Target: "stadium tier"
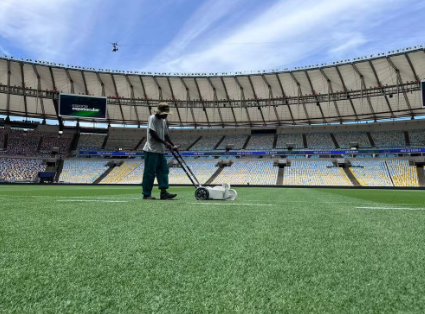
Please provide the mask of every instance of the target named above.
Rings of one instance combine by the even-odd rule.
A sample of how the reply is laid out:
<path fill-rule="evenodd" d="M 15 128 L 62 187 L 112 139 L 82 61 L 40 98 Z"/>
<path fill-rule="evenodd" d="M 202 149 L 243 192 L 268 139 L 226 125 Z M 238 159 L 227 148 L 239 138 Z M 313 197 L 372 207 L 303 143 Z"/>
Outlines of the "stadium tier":
<path fill-rule="evenodd" d="M 174 136 L 171 134 L 170 136 L 173 142 L 174 143 L 180 147 L 180 150 L 184 151 L 189 149 L 188 148 L 201 136 L 195 136 L 191 135 L 185 136 Z"/>
<path fill-rule="evenodd" d="M 35 159 L 13 158 L 0 158 L 0 179 L 10 182 L 27 181 L 33 180 L 37 176 L 38 172 L 41 172 L 45 170 L 45 166 L 41 159 Z"/>
<path fill-rule="evenodd" d="M 394 186 L 419 186 L 418 179 L 417 166 L 410 166 L 408 160 L 385 160 L 386 163 L 393 182 Z"/>
<path fill-rule="evenodd" d="M 231 167 L 225 167 L 218 176 L 214 179 L 212 184 L 219 185 L 223 183 L 250 185 L 275 185 L 276 183 L 278 171 L 278 167 L 273 166 L 274 161 L 269 161 L 243 160 L 236 160 Z"/>
<path fill-rule="evenodd" d="M 293 133 L 295 134 L 279 134 L 277 139 L 276 148 L 279 149 L 285 149 L 287 148 L 287 144 L 292 144 L 296 145 L 292 148 L 297 149 L 303 149 L 304 147 L 303 139 L 302 134 L 298 133 Z"/>
<path fill-rule="evenodd" d="M 306 136 L 307 144 L 308 148 L 313 149 L 332 149 L 336 148 L 332 140 L 330 133 L 323 133 L 320 132 L 316 133 L 307 133 Z"/>
<path fill-rule="evenodd" d="M 247 150 L 272 150 L 273 148 L 274 136 L 276 135 L 272 134 L 255 134 L 253 135 L 252 135 L 246 147 Z"/>
<path fill-rule="evenodd" d="M 106 160 L 99 161 L 77 160 L 65 160 L 62 172 L 60 176 L 59 181 L 63 181 L 65 183 L 92 183 L 102 175 L 109 167 L 106 165 L 108 161 Z"/>
<path fill-rule="evenodd" d="M 218 169 L 217 165 L 217 161 L 211 160 L 202 160 L 196 159 L 198 160 L 191 160 L 187 161 L 187 163 L 201 184 L 205 184 L 217 170 Z M 169 183 L 172 184 L 191 184 L 191 183 L 184 171 L 178 167 L 171 167 L 170 170 Z"/>
<path fill-rule="evenodd" d="M 213 150 L 218 143 L 222 137 L 223 136 L 204 136 L 194 145 L 189 149 L 192 151 L 202 151 Z"/>
<path fill-rule="evenodd" d="M 85 151 L 100 151 L 102 147 L 105 140 L 106 136 L 105 134 L 99 134 L 81 133 L 80 136 L 78 146 L 78 150 Z"/>
<path fill-rule="evenodd" d="M 334 132 L 333 134 L 338 143 L 339 147 L 345 149 L 350 148 L 350 143 L 358 143 L 360 149 L 361 148 L 368 148 L 372 147 L 372 146 L 367 136 L 366 132 L 356 131 L 345 131 L 343 132 Z"/>
<path fill-rule="evenodd" d="M 237 150 L 242 149 L 248 137 L 248 135 L 229 135 L 231 136 L 226 136 L 224 139 L 217 148 L 219 150 L 224 150 L 226 149 L 226 145 L 233 144 L 233 150 Z"/>
<path fill-rule="evenodd" d="M 141 184 L 143 179 L 144 161 L 126 161 L 123 165 L 114 168 L 100 183 L 103 184 Z"/>
<path fill-rule="evenodd" d="M 59 148 L 59 152 L 62 156 L 66 156 L 69 152 L 72 140 L 73 140 L 73 134 L 69 134 L 65 133 L 61 135 L 50 133 L 46 133 L 46 132 L 42 134 L 42 138 L 40 147 L 39 151 L 43 154 L 48 155 L 50 154 L 53 147 L 57 147 Z"/>
<path fill-rule="evenodd" d="M 406 147 L 406 144 L 404 135 L 403 131 L 399 131 L 393 130 L 394 131 L 387 130 L 389 131 L 384 131 L 370 132 L 376 147 L 381 148 L 402 148 Z"/>
<path fill-rule="evenodd" d="M 20 129 L 9 129 L 7 132 L 8 139 L 7 146 L 4 152 L 0 152 L 0 154 L 11 156 L 33 157 L 37 156 L 37 150 L 40 143 L 41 137 L 38 132 L 31 131 L 27 131 Z"/>
<path fill-rule="evenodd" d="M 300 161 L 292 161 L 290 167 L 285 167 L 284 172 L 283 185 L 300 185 L 323 186 L 347 186 L 352 184 L 344 172 L 342 168 L 334 166 L 331 161 Z"/>
<path fill-rule="evenodd" d="M 104 148 L 106 150 L 115 150 L 120 148 L 124 150 L 136 150 L 139 144 L 143 138 L 146 138 L 147 134 L 146 129 L 128 128 L 129 129 L 123 128 L 110 128 L 108 135 L 108 139 Z"/>
<path fill-rule="evenodd" d="M 0 150 L 1 152 L 4 148 L 4 144 L 6 131 L 5 129 L 1 127 L 0 130 Z"/>
<path fill-rule="evenodd" d="M 409 133 L 410 146 L 417 147 L 421 147 L 425 146 L 425 130 L 421 129 L 417 129 L 413 130 L 409 130 L 408 135 Z"/>
<path fill-rule="evenodd" d="M 350 170 L 356 178 L 360 185 L 365 186 L 393 186 L 388 170 L 387 166 L 384 160 L 369 160 L 367 161 L 351 161 L 351 166 Z"/>

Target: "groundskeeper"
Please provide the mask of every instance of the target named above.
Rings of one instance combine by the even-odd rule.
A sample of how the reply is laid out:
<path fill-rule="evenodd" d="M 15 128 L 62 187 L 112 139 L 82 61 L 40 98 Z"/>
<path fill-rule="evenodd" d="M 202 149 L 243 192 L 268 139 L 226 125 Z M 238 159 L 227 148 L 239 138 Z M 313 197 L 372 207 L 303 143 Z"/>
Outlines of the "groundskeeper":
<path fill-rule="evenodd" d="M 151 195 L 155 178 L 156 175 L 160 191 L 160 200 L 174 199 L 177 195 L 166 192 L 169 187 L 169 169 L 165 155 L 165 148 L 172 150 L 177 150 L 177 148 L 171 140 L 168 134 L 168 129 L 166 119 L 169 114 L 171 114 L 168 104 L 164 102 L 159 104 L 154 114 L 149 117 L 147 128 L 147 140 L 143 149 L 144 153 L 144 159 L 145 163 L 144 170 L 142 188 L 143 186 L 143 199 L 149 200 L 153 200 L 156 198 Z"/>

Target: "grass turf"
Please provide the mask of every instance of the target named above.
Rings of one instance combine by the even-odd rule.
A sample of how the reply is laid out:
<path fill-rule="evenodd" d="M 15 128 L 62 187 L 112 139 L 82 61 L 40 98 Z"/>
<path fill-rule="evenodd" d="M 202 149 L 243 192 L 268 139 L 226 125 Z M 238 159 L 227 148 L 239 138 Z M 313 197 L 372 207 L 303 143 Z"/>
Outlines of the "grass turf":
<path fill-rule="evenodd" d="M 423 262 L 425 258 L 425 195 L 423 191 L 254 188 L 237 188 L 238 198 L 235 202 L 195 201 L 192 188 L 171 188 L 180 195 L 176 201 L 142 201 L 138 187 L 78 186 L 15 186 L 0 186 L 0 313 L 287 313 L 307 312 L 312 313 L 425 312 L 425 277 Z"/>

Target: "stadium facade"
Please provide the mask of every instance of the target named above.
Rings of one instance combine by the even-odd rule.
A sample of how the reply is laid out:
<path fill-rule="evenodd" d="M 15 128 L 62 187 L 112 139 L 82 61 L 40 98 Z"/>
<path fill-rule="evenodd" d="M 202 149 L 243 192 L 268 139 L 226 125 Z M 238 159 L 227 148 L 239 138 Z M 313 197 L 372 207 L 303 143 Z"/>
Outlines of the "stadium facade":
<path fill-rule="evenodd" d="M 231 75 L 212 73 L 187 74 L 180 76 L 164 73 L 135 74 L 131 71 L 98 71 L 86 68 L 57 66 L 47 62 L 33 62 L 4 58 L 0 58 L 0 114 L 33 117 L 44 119 L 59 119 L 56 107 L 59 92 L 108 97 L 108 122 L 141 125 L 145 124 L 154 107 L 160 101 L 169 101 L 176 113 L 169 118 L 169 125 L 203 127 L 292 125 L 353 122 L 364 120 L 376 120 L 419 116 L 425 113 L 422 102 L 420 82 L 425 76 L 425 54 L 423 48 L 404 52 L 347 62 L 336 62 L 332 65 L 303 67 L 288 71 L 247 74 L 236 72 Z"/>

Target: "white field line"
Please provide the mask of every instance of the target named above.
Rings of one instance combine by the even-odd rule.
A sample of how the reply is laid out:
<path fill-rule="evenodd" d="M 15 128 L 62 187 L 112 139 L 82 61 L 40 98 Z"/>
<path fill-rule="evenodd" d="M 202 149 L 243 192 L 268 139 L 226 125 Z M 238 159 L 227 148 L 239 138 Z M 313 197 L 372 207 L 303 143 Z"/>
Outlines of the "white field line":
<path fill-rule="evenodd" d="M 376 209 L 393 210 L 414 210 L 412 211 L 419 210 L 425 210 L 425 208 L 404 208 L 388 207 L 355 207 L 358 209 Z"/>
<path fill-rule="evenodd" d="M 123 201 L 105 200 L 98 199 L 94 200 L 88 200 L 74 199 L 70 199 L 68 200 L 55 200 L 58 202 L 94 202 L 111 203 L 126 203 L 129 201 Z"/>
<path fill-rule="evenodd" d="M 201 203 L 197 202 L 199 203 L 190 203 L 188 204 L 195 205 L 200 205 L 217 206 L 275 206 L 271 204 L 261 204 L 243 203 L 232 203 L 228 202 L 218 203 Z"/>

